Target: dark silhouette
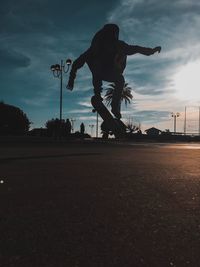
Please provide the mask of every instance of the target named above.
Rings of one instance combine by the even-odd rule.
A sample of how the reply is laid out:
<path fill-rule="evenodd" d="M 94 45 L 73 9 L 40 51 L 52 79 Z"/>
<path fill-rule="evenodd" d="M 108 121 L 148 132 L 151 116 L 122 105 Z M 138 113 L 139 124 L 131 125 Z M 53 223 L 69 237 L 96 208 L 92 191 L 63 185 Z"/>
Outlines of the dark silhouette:
<path fill-rule="evenodd" d="M 47 121 L 46 123 L 46 127 L 48 130 L 48 134 L 56 139 L 59 137 L 68 137 L 71 133 L 72 126 L 70 120 L 68 119 L 60 121 L 57 117 L 56 119 L 52 119 Z"/>
<path fill-rule="evenodd" d="M 154 127 L 152 127 L 144 131 L 148 134 L 146 135 L 153 136 L 157 136 L 161 134 L 162 132 L 162 131 Z"/>
<path fill-rule="evenodd" d="M 31 123 L 29 120 L 27 116 L 20 108 L 0 102 L 0 135 L 22 135 L 28 132 Z"/>
<path fill-rule="evenodd" d="M 67 87 L 68 89 L 72 90 L 74 86 L 74 82 L 76 75 L 77 70 L 81 68 L 85 63 L 87 63 L 92 74 L 93 79 L 94 93 L 96 97 L 102 100 L 101 96 L 102 86 L 102 81 L 106 81 L 115 83 L 115 87 L 111 104 L 112 109 L 111 110 L 115 117 L 119 119 L 121 118 L 120 108 L 120 101 L 122 92 L 125 82 L 123 74 L 126 64 L 127 56 L 132 55 L 138 53 L 148 56 L 161 51 L 161 47 L 160 46 L 153 48 L 148 48 L 135 45 L 129 45 L 123 41 L 119 40 L 119 27 L 115 24 L 106 24 L 103 28 L 96 33 L 92 40 L 90 48 L 78 57 L 74 62 L 71 70 Z"/>
<path fill-rule="evenodd" d="M 104 102 L 97 100 L 99 99 L 95 97 L 97 96 L 93 96 L 91 99 L 92 106 L 94 107 L 94 111 L 95 109 L 100 115 L 103 120 L 103 124 L 102 122 L 103 127 L 102 130 L 104 130 L 106 133 L 111 135 L 114 134 L 116 138 L 124 137 L 124 136 L 126 133 L 126 126 L 121 119 L 114 119 L 110 112 L 109 111 L 103 103 Z"/>
<path fill-rule="evenodd" d="M 68 135 L 72 134 L 71 133 L 72 127 L 71 123 L 69 119 L 66 119 L 65 128 L 67 136 Z"/>
<path fill-rule="evenodd" d="M 62 127 L 63 122 L 62 120 L 60 124 L 60 121 L 57 117 L 56 119 L 52 119 L 47 121 L 45 127 L 46 125 L 46 127 L 48 130 L 49 135 L 55 138 L 56 140 L 59 136 L 60 132 L 60 128 Z"/>
<path fill-rule="evenodd" d="M 31 129 L 28 133 L 28 136 L 43 137 L 47 137 L 49 136 L 48 129 L 44 128 L 40 127 L 42 128 L 35 128 Z"/>
<path fill-rule="evenodd" d="M 140 130 L 141 131 L 139 127 L 136 125 L 130 122 L 127 124 L 127 131 L 132 134 L 133 133 L 137 132 L 137 134 Z"/>
<path fill-rule="evenodd" d="M 129 104 L 130 104 L 133 97 L 131 90 L 132 90 L 131 87 L 128 86 L 128 83 L 125 83 L 123 88 L 122 91 L 121 96 L 121 100 L 120 98 L 121 104 L 124 100 L 126 107 L 128 103 Z M 107 105 L 110 105 L 112 103 L 113 95 L 115 91 L 115 87 L 116 87 L 115 83 L 110 83 L 109 85 L 109 89 L 108 87 L 106 91 L 105 98 L 104 96 Z"/>
<path fill-rule="evenodd" d="M 102 139 L 108 139 L 109 133 L 109 127 L 108 122 L 107 124 L 104 120 L 101 124 L 101 127 Z"/>
<path fill-rule="evenodd" d="M 81 123 L 80 128 L 80 133 L 83 134 L 85 133 L 85 127 L 84 123 Z"/>

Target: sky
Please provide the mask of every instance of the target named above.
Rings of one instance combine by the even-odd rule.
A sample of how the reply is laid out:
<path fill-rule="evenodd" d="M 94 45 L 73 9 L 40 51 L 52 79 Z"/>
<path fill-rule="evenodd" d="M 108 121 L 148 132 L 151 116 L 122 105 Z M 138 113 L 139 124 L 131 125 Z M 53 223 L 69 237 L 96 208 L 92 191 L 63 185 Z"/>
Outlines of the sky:
<path fill-rule="evenodd" d="M 60 79 L 53 77 L 50 66 L 68 58 L 74 60 L 90 46 L 91 40 L 95 33 L 107 23 L 116 23 L 120 28 L 119 39 L 129 44 L 151 47 L 162 46 L 162 51 L 149 57 L 139 54 L 129 56 L 124 76 L 126 81 L 132 89 L 133 101 L 127 107 L 122 104 L 122 116 L 124 121 L 131 121 L 135 124 L 140 124 L 143 130 L 153 126 L 162 130 L 167 129 L 173 130 L 173 120 L 171 113 L 179 112 L 180 116 L 177 120 L 177 131 L 183 131 L 184 123 L 184 111 L 186 105 L 188 113 L 187 131 L 192 132 L 198 131 L 198 108 L 200 104 L 200 36 L 199 32 L 200 26 L 200 0 L 173 0 L 168 1 L 160 0 L 79 0 L 73 1 L 59 0 L 55 1 L 49 0 L 2 0 L 0 12 L 0 101 L 17 106 L 25 112 L 32 123 L 31 128 L 44 127 L 47 120 L 59 117 Z M 79 130 L 80 123 L 84 122 L 88 132 L 93 129 L 88 126 L 96 123 L 96 114 L 92 112 L 90 101 L 93 91 L 90 72 L 86 64 L 77 74 L 73 92 L 65 89 L 69 74 L 63 74 L 63 118 L 74 119 L 75 130 Z M 104 83 L 104 95 L 109 83 Z"/>

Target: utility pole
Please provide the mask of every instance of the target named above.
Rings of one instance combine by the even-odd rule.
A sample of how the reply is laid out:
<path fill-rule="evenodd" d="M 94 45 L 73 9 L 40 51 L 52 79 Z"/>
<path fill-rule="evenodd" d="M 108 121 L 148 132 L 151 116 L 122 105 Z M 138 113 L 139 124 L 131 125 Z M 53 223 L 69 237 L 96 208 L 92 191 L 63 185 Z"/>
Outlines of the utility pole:
<path fill-rule="evenodd" d="M 61 64 L 57 64 L 51 65 L 51 68 L 50 68 L 52 72 L 54 77 L 60 79 L 60 105 L 59 123 L 59 136 L 61 139 L 62 133 L 62 111 L 63 93 L 63 73 L 68 73 L 71 63 L 72 65 L 72 61 L 71 59 L 67 59 L 65 63 L 62 59 L 60 63 Z"/>
<path fill-rule="evenodd" d="M 60 64 L 56 64 L 51 66 L 51 70 L 53 74 L 53 76 L 60 79 L 60 124 L 62 120 L 62 102 L 63 98 L 62 100 L 63 88 L 63 72 L 66 73 L 69 71 L 69 68 L 72 63 L 71 59 L 67 59 L 65 63 L 64 63 L 62 59 Z M 67 65 L 67 69 L 66 67 Z"/>
<path fill-rule="evenodd" d="M 93 109 L 92 112 L 95 113 L 96 111 L 96 138 L 98 138 L 98 125 L 99 119 L 99 115 L 96 109 Z"/>
<path fill-rule="evenodd" d="M 176 112 L 178 113 L 172 113 L 171 115 L 174 119 L 174 133 L 176 133 L 176 120 L 180 115 L 180 113 Z"/>
<path fill-rule="evenodd" d="M 199 107 L 199 136 L 200 134 L 200 105 Z"/>
<path fill-rule="evenodd" d="M 96 116 L 96 138 L 98 138 L 98 112 L 95 113 L 97 113 Z"/>
<path fill-rule="evenodd" d="M 187 113 L 187 107 L 185 105 L 185 112 L 184 125 L 184 135 L 186 135 L 186 130 L 187 124 L 186 126 L 187 122 L 187 116 L 186 111 Z"/>

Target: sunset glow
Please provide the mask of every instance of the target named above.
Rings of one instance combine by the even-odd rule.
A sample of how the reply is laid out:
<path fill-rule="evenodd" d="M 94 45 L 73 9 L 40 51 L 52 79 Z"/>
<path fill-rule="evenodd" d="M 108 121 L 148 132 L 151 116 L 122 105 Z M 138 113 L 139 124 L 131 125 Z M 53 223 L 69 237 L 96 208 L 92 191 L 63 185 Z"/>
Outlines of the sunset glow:
<path fill-rule="evenodd" d="M 50 67 L 70 58 L 73 62 L 90 47 L 93 36 L 107 23 L 113 23 L 119 26 L 119 39 L 131 45 L 153 48 L 157 46 L 162 46 L 161 53 L 156 53 L 148 57 L 139 53 L 127 57 L 127 64 L 124 73 L 125 80 L 133 90 L 133 99 L 130 105 L 122 105 L 122 118 L 125 122 L 130 116 L 147 128 L 153 125 L 162 130 L 169 128 L 173 131 L 173 122 L 170 116 L 171 112 L 177 112 L 184 114 L 185 106 L 200 107 L 200 42 L 199 38 L 200 18 L 200 5 L 198 0 L 175 0 L 171 2 L 154 0 L 148 1 L 135 0 L 69 1 L 60 0 L 59 4 L 55 1 L 17 1 L 2 1 L 1 12 L 0 52 L 1 62 L 0 80 L 1 102 L 21 108 L 25 112 L 32 123 L 30 128 L 38 128 L 45 127 L 47 121 L 52 118 L 60 118 L 60 81 L 54 77 Z M 66 90 L 69 72 L 63 74 L 62 114 L 64 119 L 69 118 L 75 119 L 75 130 L 79 130 L 80 124 L 84 122 L 86 131 L 90 132 L 89 125 L 96 125 L 96 116 L 92 113 L 91 100 L 93 93 L 92 75 L 86 63 L 82 68 L 78 70 L 73 92 Z M 180 116 L 178 126 L 183 131 L 184 116 Z M 106 93 L 107 85 L 104 81 L 102 95 Z M 188 116 L 188 121 L 192 121 L 194 116 Z"/>
<path fill-rule="evenodd" d="M 200 60 L 195 62 L 189 63 L 182 67 L 180 69 L 175 76 L 174 80 L 175 82 L 175 88 L 177 95 L 177 97 L 183 100 L 188 100 L 188 101 L 192 100 L 196 101 L 200 100 L 200 72 L 199 74 L 200 66 Z"/>

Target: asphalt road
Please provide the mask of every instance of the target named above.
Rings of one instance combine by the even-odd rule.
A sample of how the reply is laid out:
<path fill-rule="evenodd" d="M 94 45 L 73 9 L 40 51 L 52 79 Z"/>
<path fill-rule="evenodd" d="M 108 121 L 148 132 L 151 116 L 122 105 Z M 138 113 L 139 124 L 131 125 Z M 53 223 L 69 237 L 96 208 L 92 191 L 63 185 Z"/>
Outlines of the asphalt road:
<path fill-rule="evenodd" d="M 155 144 L 138 144 L 76 143 L 72 144 L 64 143 L 49 143 L 15 144 L 0 144 L 0 267 L 86 267 L 110 267 L 114 266 L 125 267 L 141 267 L 189 266 L 196 267 L 200 266 L 200 145 L 190 144 L 173 145 Z"/>

